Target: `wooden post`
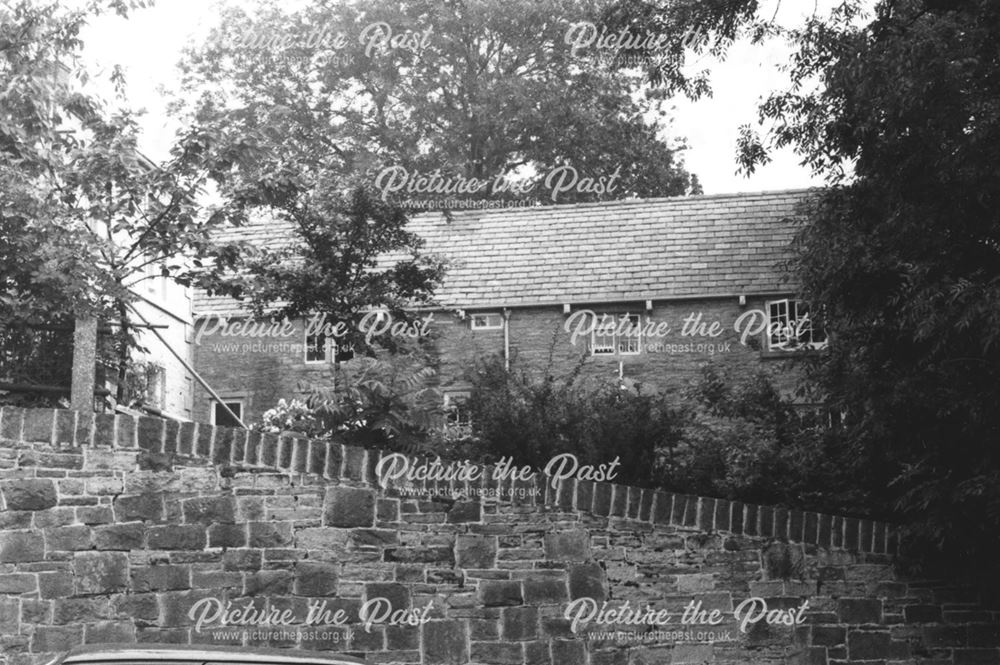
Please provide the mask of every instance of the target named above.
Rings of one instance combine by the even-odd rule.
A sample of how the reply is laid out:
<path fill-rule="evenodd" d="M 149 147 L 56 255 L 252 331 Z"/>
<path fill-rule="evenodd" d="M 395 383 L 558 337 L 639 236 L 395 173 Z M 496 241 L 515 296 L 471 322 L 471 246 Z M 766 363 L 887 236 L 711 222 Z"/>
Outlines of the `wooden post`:
<path fill-rule="evenodd" d="M 71 397 L 71 409 L 90 413 L 94 408 L 94 401 L 97 337 L 97 318 L 79 318 L 75 321 Z"/>

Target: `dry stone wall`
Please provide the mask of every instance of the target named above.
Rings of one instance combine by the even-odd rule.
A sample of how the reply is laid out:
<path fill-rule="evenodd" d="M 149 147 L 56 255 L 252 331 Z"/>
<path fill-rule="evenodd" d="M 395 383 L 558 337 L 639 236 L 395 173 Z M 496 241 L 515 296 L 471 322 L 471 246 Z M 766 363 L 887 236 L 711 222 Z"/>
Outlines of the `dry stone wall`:
<path fill-rule="evenodd" d="M 60 651 L 85 643 L 140 642 L 245 644 L 326 650 L 358 655 L 370 663 L 557 665 L 651 665 L 659 663 L 943 664 L 1000 663 L 998 613 L 985 609 L 972 586 L 902 578 L 893 568 L 893 530 L 883 523 L 600 483 L 565 481 L 551 488 L 545 478 L 470 488 L 431 482 L 415 495 L 400 487 L 380 488 L 373 473 L 382 453 L 326 442 L 148 418 L 5 408 L 0 411 L 0 662 L 12 665 L 41 663 Z M 601 608 L 652 608 L 670 621 L 653 627 L 592 622 L 574 627 L 565 610 L 573 603 Z M 785 617 L 800 611 L 801 624 L 780 625 L 761 620 L 740 630 L 734 611 L 755 596 Z M 718 624 L 681 622 L 690 605 L 706 615 L 717 609 Z M 373 602 L 395 613 L 367 626 L 359 620 Z M 228 607 L 228 625 L 210 614 Z M 334 617 L 339 609 L 347 621 L 305 621 Z M 460 488 L 472 499 L 453 499 Z M 276 620 L 261 629 L 262 617 Z"/>

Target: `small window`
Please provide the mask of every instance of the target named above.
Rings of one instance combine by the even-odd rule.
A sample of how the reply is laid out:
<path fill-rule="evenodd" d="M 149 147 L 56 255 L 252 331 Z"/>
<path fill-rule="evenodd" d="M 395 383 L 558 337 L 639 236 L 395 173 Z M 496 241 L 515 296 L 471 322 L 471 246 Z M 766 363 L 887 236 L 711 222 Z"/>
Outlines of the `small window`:
<path fill-rule="evenodd" d="M 466 436 L 471 435 L 472 429 L 471 416 L 466 404 L 470 396 L 470 392 L 454 392 L 444 394 L 445 428 L 446 432 L 451 435 Z"/>
<path fill-rule="evenodd" d="M 146 369 L 147 373 L 146 380 L 146 404 L 159 409 L 165 408 L 165 371 L 163 367 L 155 364 L 149 364 Z"/>
<path fill-rule="evenodd" d="M 471 315 L 470 324 L 472 330 L 494 330 L 503 328 L 503 318 L 501 314 L 497 313 L 476 313 Z"/>
<path fill-rule="evenodd" d="M 234 419 L 222 404 L 213 400 L 212 403 L 212 425 L 231 427 L 241 427 L 241 423 Z M 239 420 L 243 420 L 243 404 L 242 400 L 227 400 L 223 403 Z"/>
<path fill-rule="evenodd" d="M 620 315 L 601 314 L 592 334 L 591 348 L 593 355 L 635 355 L 641 352 L 641 320 L 638 314 L 625 313 Z"/>
<path fill-rule="evenodd" d="M 826 331 L 811 318 L 808 304 L 802 301 L 790 299 L 767 302 L 768 324 L 767 329 L 768 349 L 775 351 L 790 351 L 806 349 L 818 350 L 826 347 L 828 340 Z"/>
<path fill-rule="evenodd" d="M 308 364 L 319 364 L 332 362 L 334 355 L 334 342 L 333 338 L 322 333 L 316 333 L 314 334 L 307 334 L 305 338 L 305 362 Z"/>

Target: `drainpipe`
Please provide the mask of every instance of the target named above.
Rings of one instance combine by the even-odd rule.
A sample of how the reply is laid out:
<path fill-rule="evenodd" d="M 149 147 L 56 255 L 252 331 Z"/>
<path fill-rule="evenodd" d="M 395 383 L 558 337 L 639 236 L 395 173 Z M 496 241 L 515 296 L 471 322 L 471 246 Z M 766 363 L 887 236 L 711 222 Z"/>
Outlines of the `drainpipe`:
<path fill-rule="evenodd" d="M 510 309 L 505 308 L 502 310 L 502 314 L 504 321 L 504 349 L 505 371 L 510 372 L 510 332 L 509 327 L 510 313 Z"/>

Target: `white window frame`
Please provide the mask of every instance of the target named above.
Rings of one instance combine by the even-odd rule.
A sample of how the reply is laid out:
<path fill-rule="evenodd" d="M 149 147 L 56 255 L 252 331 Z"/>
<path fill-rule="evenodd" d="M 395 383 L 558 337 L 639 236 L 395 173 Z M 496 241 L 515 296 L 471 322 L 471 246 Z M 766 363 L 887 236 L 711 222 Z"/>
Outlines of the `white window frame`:
<path fill-rule="evenodd" d="M 303 330 L 304 337 L 303 354 L 303 359 L 306 365 L 316 365 L 331 364 L 336 355 L 336 340 L 331 336 L 320 333 L 314 333 L 314 335 L 309 335 L 307 330 Z M 311 347 L 309 341 L 309 337 L 318 337 L 320 336 L 324 337 L 324 351 L 322 359 L 310 359 L 309 352 Z"/>
<path fill-rule="evenodd" d="M 501 313 L 497 312 L 477 312 L 475 313 L 470 313 L 470 329 L 475 331 L 488 330 L 502 330 L 504 321 Z M 483 319 L 487 322 L 482 324 L 477 323 L 478 317 Z M 495 317 L 495 323 L 489 323 L 490 317 Z"/>
<path fill-rule="evenodd" d="M 799 309 L 805 310 L 803 316 L 809 317 L 809 305 L 802 300 L 791 298 L 766 301 L 767 325 L 765 331 L 767 350 L 775 352 L 792 352 L 806 349 L 813 350 L 825 349 L 828 344 L 828 337 L 825 331 L 821 329 L 817 330 L 815 322 L 810 318 L 807 326 L 802 327 L 802 333 L 807 334 L 810 341 L 789 346 L 789 342 L 798 342 L 798 332 L 800 318 Z M 824 339 L 817 341 L 812 338 L 821 331 Z"/>
<path fill-rule="evenodd" d="M 472 433 L 472 423 L 468 411 L 464 411 L 465 419 L 463 422 L 462 416 L 466 401 L 471 397 L 471 391 L 454 391 L 444 393 L 443 406 L 443 410 L 447 413 L 454 412 L 458 417 L 454 420 L 446 416 L 444 427 L 446 430 L 456 433 L 468 435 Z"/>
<path fill-rule="evenodd" d="M 598 320 L 591 334 L 591 355 L 612 356 L 618 355 L 622 356 L 639 355 L 642 351 L 642 339 L 641 330 L 642 320 L 641 315 L 628 312 L 621 313 L 606 313 L 598 315 Z M 630 321 L 634 321 L 633 325 L 639 328 L 638 335 L 620 335 L 616 333 L 611 335 L 598 335 L 597 330 L 608 315 L 616 320 L 616 330 L 622 319 L 627 317 Z"/>
<path fill-rule="evenodd" d="M 234 411 L 239 420 L 244 421 L 246 398 L 242 397 L 228 398 L 223 397 L 221 402 L 212 398 L 209 400 L 210 406 L 210 424 L 216 425 L 216 409 L 219 404 L 223 404 L 230 405 L 230 409 Z M 237 404 L 238 411 L 232 409 L 232 404 Z"/>

